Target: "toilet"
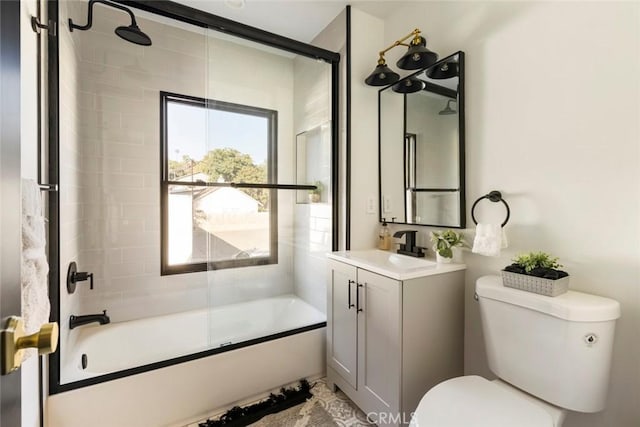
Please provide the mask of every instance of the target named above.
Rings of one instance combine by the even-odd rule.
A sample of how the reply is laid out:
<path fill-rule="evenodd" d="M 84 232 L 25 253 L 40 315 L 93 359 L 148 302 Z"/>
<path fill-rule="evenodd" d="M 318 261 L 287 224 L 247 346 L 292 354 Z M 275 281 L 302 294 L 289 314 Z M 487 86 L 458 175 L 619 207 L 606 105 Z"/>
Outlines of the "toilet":
<path fill-rule="evenodd" d="M 492 381 L 473 375 L 454 378 L 436 385 L 423 396 L 411 420 L 411 427 L 560 427 L 568 410 L 589 413 L 603 410 L 606 402 L 616 319 L 620 318 L 620 304 L 615 300 L 579 292 L 571 291 L 556 297 L 549 297 L 503 286 L 501 276 L 485 276 L 477 279 L 476 286 L 489 368 L 499 378 Z"/>

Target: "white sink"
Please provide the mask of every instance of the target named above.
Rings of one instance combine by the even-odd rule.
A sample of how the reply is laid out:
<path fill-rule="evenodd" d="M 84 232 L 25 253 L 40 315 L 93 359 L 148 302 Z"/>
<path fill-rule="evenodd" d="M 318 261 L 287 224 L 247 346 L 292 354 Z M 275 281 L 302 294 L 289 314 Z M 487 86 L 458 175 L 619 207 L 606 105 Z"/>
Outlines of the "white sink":
<path fill-rule="evenodd" d="M 435 263 L 431 261 L 426 260 L 423 258 L 413 258 L 408 256 L 390 253 L 387 257 L 385 261 L 390 263 L 395 266 L 406 269 L 421 268 L 433 268 Z"/>
<path fill-rule="evenodd" d="M 463 264 L 437 264 L 436 262 L 422 258 L 416 258 L 391 252 L 374 249 L 369 250 L 347 251 L 329 253 L 327 256 L 332 259 L 354 265 L 361 268 L 399 280 L 404 280 L 436 274 L 440 274 L 452 271 L 461 270 L 467 267 Z"/>

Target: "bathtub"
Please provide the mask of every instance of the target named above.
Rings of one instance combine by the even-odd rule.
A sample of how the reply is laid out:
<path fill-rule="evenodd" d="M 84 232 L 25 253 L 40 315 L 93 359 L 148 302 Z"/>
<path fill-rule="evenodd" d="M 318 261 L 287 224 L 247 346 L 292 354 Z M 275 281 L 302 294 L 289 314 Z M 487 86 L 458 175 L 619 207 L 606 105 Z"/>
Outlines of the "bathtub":
<path fill-rule="evenodd" d="M 322 375 L 324 371 L 324 327 L 307 330 L 303 328 L 324 323 L 326 315 L 295 296 L 288 295 L 214 308 L 111 324 L 79 327 L 70 332 L 69 341 L 73 345 L 61 370 L 62 384 L 86 380 L 96 382 L 125 370 L 143 369 L 163 361 L 179 361 L 181 357 L 218 349 L 219 353 L 79 388 L 50 396 L 47 401 L 47 425 L 52 427 L 95 426 L 143 427 L 174 426 L 205 416 L 214 410 L 306 377 Z M 243 342 L 278 336 L 293 330 L 305 331 L 239 348 Z M 83 369 L 83 354 L 86 361 Z"/>

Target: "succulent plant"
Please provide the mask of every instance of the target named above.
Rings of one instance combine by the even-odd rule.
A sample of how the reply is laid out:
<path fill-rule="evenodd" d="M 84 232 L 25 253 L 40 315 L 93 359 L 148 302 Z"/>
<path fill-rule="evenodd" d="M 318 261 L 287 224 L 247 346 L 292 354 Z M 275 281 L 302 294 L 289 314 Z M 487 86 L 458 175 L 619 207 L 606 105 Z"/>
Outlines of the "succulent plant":
<path fill-rule="evenodd" d="M 562 265 L 558 263 L 558 257 L 554 257 L 544 252 L 530 252 L 521 254 L 512 260 L 516 264 L 525 270 L 527 274 L 537 268 L 554 269 L 562 267 Z"/>

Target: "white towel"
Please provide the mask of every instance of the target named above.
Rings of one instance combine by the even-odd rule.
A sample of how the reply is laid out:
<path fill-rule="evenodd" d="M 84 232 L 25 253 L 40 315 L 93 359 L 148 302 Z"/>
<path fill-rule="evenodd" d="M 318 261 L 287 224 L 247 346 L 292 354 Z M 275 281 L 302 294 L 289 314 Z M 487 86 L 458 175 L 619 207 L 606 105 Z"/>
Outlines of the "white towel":
<path fill-rule="evenodd" d="M 45 222 L 42 212 L 41 192 L 37 183 L 32 180 L 22 179 L 22 250 L 21 273 L 22 295 L 22 316 L 25 322 L 25 332 L 29 334 L 39 331 L 40 327 L 49 320 L 50 310 L 50 304 L 48 296 L 48 274 L 49 268 L 45 251 L 46 240 L 45 227 Z M 38 353 L 36 349 L 30 349 L 25 352 L 23 360 Z"/>
<path fill-rule="evenodd" d="M 508 241 L 505 227 L 501 227 L 501 249 L 505 249 L 508 248 Z"/>
<path fill-rule="evenodd" d="M 481 223 L 476 225 L 476 232 L 472 252 L 475 253 L 486 256 L 500 256 L 500 249 L 508 246 L 506 235 L 500 224 L 483 224 Z"/>

